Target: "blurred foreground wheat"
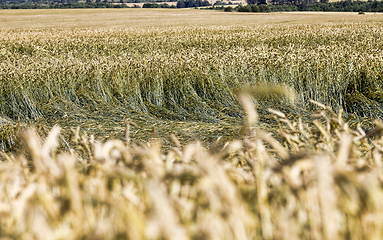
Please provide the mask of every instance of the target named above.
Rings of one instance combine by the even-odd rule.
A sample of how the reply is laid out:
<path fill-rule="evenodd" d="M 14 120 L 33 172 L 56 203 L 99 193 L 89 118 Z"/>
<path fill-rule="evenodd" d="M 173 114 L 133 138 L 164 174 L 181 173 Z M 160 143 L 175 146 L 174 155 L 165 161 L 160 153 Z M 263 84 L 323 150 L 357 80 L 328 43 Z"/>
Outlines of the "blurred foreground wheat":
<path fill-rule="evenodd" d="M 18 156 L 2 153 L 0 165 L 0 239 L 217 239 L 381 239 L 383 235 L 383 166 L 382 159 L 383 145 L 382 124 L 378 122 L 376 128 L 366 133 L 359 127 L 352 131 L 341 117 L 342 113 L 336 114 L 328 107 L 316 102 L 311 102 L 324 109 L 312 115 L 319 118 L 312 122 L 290 121 L 283 113 L 270 109 L 280 127 L 278 137 L 257 128 L 257 114 L 249 97 L 242 95 L 240 99 L 248 116 L 244 124 L 243 139 L 225 143 L 222 147 L 218 140 L 208 148 L 197 142 L 182 147 L 176 137 L 171 135 L 174 146 L 164 154 L 160 149 L 160 142 L 156 138 L 146 144 L 136 145 L 130 142 L 129 128 L 127 124 L 126 141 L 112 140 L 102 143 L 74 129 L 69 151 L 61 151 L 59 147 L 60 127 L 53 127 L 43 144 L 33 129 L 26 131 L 23 136 L 25 147 Z"/>

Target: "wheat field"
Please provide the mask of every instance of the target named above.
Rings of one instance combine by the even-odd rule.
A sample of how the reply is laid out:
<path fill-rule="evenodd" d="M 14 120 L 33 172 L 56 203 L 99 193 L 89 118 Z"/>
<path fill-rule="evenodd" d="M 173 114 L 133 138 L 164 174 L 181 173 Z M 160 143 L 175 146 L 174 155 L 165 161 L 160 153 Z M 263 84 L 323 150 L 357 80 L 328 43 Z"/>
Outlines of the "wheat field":
<path fill-rule="evenodd" d="M 331 13 L 288 13 L 254 14 L 225 13 L 204 10 L 89 9 L 85 10 L 5 10 L 0 12 L 0 239 L 305 239 L 381 239 L 383 235 L 382 179 L 383 124 L 380 120 L 383 115 L 383 27 L 381 14 Z"/>
<path fill-rule="evenodd" d="M 336 23 L 364 23 L 368 22 L 377 23 L 382 22 L 383 13 L 367 13 L 364 15 L 359 15 L 355 13 L 340 12 L 336 13 L 328 12 L 292 12 L 270 13 L 241 13 L 233 12 L 231 13 L 215 11 L 190 9 L 49 9 L 29 9 L 27 10 L 4 10 L 0 11 L 0 28 L 9 29 L 29 29 L 63 28 L 67 29 L 80 28 L 90 28 L 95 29 L 104 28 L 128 28 L 157 27 L 161 28 L 174 27 L 220 26 L 253 26 L 266 25 L 313 24 Z"/>

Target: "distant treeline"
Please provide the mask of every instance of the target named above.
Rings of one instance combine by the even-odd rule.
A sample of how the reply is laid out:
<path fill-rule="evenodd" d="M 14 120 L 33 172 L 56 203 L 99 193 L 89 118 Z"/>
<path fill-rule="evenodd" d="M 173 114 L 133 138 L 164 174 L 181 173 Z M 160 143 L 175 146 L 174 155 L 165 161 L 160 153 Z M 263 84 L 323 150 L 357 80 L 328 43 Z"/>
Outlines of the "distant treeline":
<path fill-rule="evenodd" d="M 229 6 L 227 7 L 220 5 L 215 4 L 214 6 L 208 8 L 204 8 L 202 9 L 209 10 L 223 10 L 226 12 L 231 12 L 235 11 L 240 12 L 269 12 L 271 11 L 268 5 L 264 4 L 260 5 L 253 4 L 247 5 L 239 5 L 235 7 Z"/>
<path fill-rule="evenodd" d="M 283 11 L 314 11 L 337 12 L 383 12 L 383 1 L 354 1 L 346 0 L 348 1 L 332 2 L 320 2 L 308 5 L 303 4 L 297 5 L 299 6 L 293 5 L 269 5 L 270 11 L 274 12 Z"/>
<path fill-rule="evenodd" d="M 161 4 L 153 3 L 154 2 L 149 3 L 145 3 L 142 7 L 143 8 L 185 8 L 196 7 L 207 6 L 211 6 L 211 4 L 206 0 L 179 0 L 177 3 L 177 5 L 170 5 L 166 3 Z"/>
<path fill-rule="evenodd" d="M 117 2 L 121 4 L 126 3 L 149 3 L 170 2 L 177 2 L 177 0 L 87 0 L 84 2 L 77 0 L 0 0 L 1 8 L 115 8 Z M 119 6 L 116 8 L 123 7 L 125 6 Z M 6 7 L 3 6 L 6 5 Z"/>
<path fill-rule="evenodd" d="M 153 3 L 146 3 L 141 7 L 144 8 L 178 8 L 174 5 L 170 5 L 166 3 L 161 4 Z"/>
<path fill-rule="evenodd" d="M 129 8 L 127 5 L 123 4 L 113 4 L 101 2 L 95 2 L 97 3 L 90 2 L 82 3 L 74 2 L 72 3 L 66 3 L 60 4 L 62 3 L 54 4 L 28 4 L 30 3 L 24 4 L 0 4 L 0 9 L 59 9 L 90 8 Z"/>
<path fill-rule="evenodd" d="M 177 2 L 177 0 L 120 0 L 120 2 L 129 3 L 154 3 L 158 2 L 156 3 L 161 2 Z"/>
<path fill-rule="evenodd" d="M 0 0 L 0 5 L 12 5 L 16 4 L 25 5 L 33 5 L 37 4 L 38 5 L 50 5 L 72 3 L 84 3 L 84 1 L 80 0 Z M 177 2 L 177 0 L 85 0 L 86 3 L 108 3 L 112 4 L 117 3 L 144 3 L 173 2 Z"/>
<path fill-rule="evenodd" d="M 264 4 L 259 5 L 251 4 L 253 5 L 249 5 L 241 6 L 243 5 L 238 6 L 235 10 L 237 10 L 239 12 L 270 12 L 270 10 L 269 6 Z"/>
<path fill-rule="evenodd" d="M 383 12 L 383 1 L 351 1 L 351 0 L 335 2 L 328 2 L 328 0 L 321 0 L 321 2 L 313 2 L 317 0 L 273 0 L 271 4 L 265 4 L 266 0 L 247 0 L 248 5 L 240 5 L 236 7 L 227 6 L 229 7 L 217 6 L 220 5 L 225 5 L 225 3 L 220 1 L 213 6 L 205 9 L 216 10 L 223 10 L 229 12 L 233 11 L 244 12 L 269 12 L 292 11 L 303 11 L 348 12 Z M 4 1 L 0 0 L 0 9 L 60 9 L 83 8 L 130 8 L 123 2 L 139 2 L 144 0 L 121 0 L 119 4 L 113 4 L 104 0 L 102 3 L 100 0 L 83 2 L 78 2 L 75 0 L 63 0 L 65 3 L 52 2 L 43 4 L 35 0 L 24 3 L 5 3 Z M 165 0 L 153 0 L 148 3 L 143 4 L 143 8 L 185 8 L 211 6 L 208 0 L 178 0 L 176 6 L 172 6 L 168 4 L 158 4 L 154 2 L 160 2 Z M 140 6 L 132 6 L 136 8 Z"/>
<path fill-rule="evenodd" d="M 229 7 L 219 6 L 215 5 L 211 7 L 204 9 L 211 10 L 223 10 L 227 12 L 237 11 L 238 12 L 263 12 L 300 11 L 313 11 L 336 12 L 383 12 L 383 1 L 354 1 L 346 0 L 348 1 L 330 2 L 321 2 L 309 4 L 301 4 L 297 5 L 287 4 L 283 5 L 275 4 L 256 4 L 240 5 L 235 7 L 227 6 Z"/>
<path fill-rule="evenodd" d="M 212 7 L 209 9 L 215 9 L 228 11 L 249 12 L 268 12 L 291 11 L 309 11 L 354 12 L 383 12 L 383 1 L 353 1 L 349 0 L 329 3 L 328 0 L 320 0 L 320 2 L 316 2 L 316 0 L 273 0 L 271 4 L 266 4 L 266 0 L 247 0 L 248 5 L 242 5 L 235 7 Z M 171 6 L 167 4 L 146 3 L 143 7 L 148 8 L 185 8 L 196 7 L 211 6 L 208 0 L 178 0 L 176 6 Z M 215 6 L 221 5 L 225 5 L 225 2 L 217 1 Z M 164 0 L 156 0 L 156 2 L 161 1 L 166 1 Z"/>
<path fill-rule="evenodd" d="M 80 2 L 77 0 L 0 0 L 0 9 L 60 9 L 83 8 L 130 8 L 123 3 L 140 3 L 144 2 L 143 8 L 186 8 L 208 6 L 212 5 L 206 0 L 140 0 L 119 0 L 119 4 L 112 4 L 116 2 L 113 0 L 86 0 L 86 2 Z M 161 4 L 157 4 L 160 2 L 166 2 L 177 2 L 177 6 L 173 6 L 165 3 Z M 135 8 L 140 6 L 136 5 Z"/>
<path fill-rule="evenodd" d="M 211 4 L 206 0 L 180 0 L 178 1 L 177 2 L 177 8 L 183 8 L 198 7 L 207 6 L 211 6 Z"/>

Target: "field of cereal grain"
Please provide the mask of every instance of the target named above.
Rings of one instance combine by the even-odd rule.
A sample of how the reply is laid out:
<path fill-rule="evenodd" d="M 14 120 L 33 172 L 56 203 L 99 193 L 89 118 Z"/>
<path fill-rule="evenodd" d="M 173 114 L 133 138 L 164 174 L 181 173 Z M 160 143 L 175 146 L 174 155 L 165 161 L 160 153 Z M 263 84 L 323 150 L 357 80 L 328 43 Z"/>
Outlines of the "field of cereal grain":
<path fill-rule="evenodd" d="M 177 10 L 155 9 L 88 9 L 80 10 L 0 10 L 0 239 L 350 239 L 380 239 L 383 234 L 383 217 L 382 162 L 383 70 L 383 14 L 329 13 L 301 13 L 240 14 L 189 9 Z"/>

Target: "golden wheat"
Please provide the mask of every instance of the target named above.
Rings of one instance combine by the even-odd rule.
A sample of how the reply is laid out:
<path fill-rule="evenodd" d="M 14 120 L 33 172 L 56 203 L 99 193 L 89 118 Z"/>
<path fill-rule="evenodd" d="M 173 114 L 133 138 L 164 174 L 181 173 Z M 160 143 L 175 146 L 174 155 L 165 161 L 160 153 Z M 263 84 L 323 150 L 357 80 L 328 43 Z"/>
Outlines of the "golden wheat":
<path fill-rule="evenodd" d="M 250 239 L 332 239 L 350 238 L 379 239 L 383 236 L 381 217 L 383 213 L 382 165 L 383 140 L 381 122 L 372 133 L 366 133 L 359 127 L 352 131 L 340 116 L 322 104 L 312 101 L 324 109 L 314 114 L 319 118 L 313 122 L 291 121 L 283 113 L 270 109 L 277 121 L 281 123 L 278 138 L 284 139 L 279 142 L 271 134 L 257 128 L 256 113 L 249 98 L 244 95 L 241 98 L 248 113 L 247 130 L 242 139 L 225 143 L 223 148 L 216 144 L 207 148 L 198 142 L 181 147 L 176 137 L 172 136 L 175 145 L 165 153 L 161 152 L 158 138 L 142 145 L 130 144 L 128 131 L 126 141 L 112 140 L 102 143 L 97 141 L 78 130 L 73 130 L 72 146 L 67 153 L 58 151 L 60 130 L 57 126 L 52 129 L 43 144 L 33 129 L 23 134 L 25 149 L 17 156 L 2 153 L 0 165 L 0 233 L 3 238 L 32 239 Z"/>

